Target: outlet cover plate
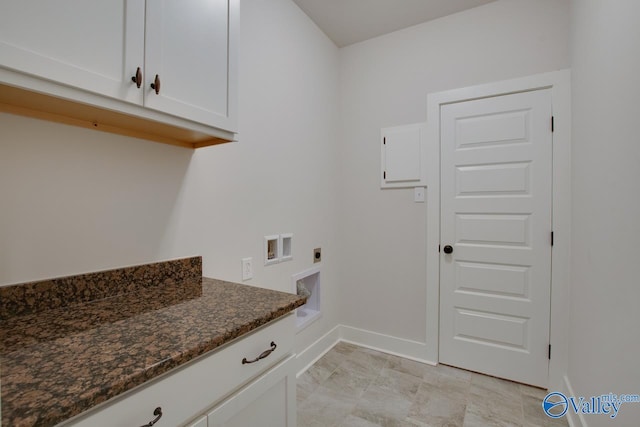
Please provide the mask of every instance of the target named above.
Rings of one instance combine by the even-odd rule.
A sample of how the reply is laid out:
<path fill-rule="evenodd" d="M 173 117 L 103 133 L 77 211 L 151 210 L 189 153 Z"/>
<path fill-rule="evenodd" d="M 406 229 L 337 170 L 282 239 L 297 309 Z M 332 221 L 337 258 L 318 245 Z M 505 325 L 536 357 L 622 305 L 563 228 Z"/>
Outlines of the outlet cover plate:
<path fill-rule="evenodd" d="M 247 257 L 249 258 L 242 258 L 242 280 L 244 281 L 249 280 L 253 278 L 253 262 L 251 257 Z"/>

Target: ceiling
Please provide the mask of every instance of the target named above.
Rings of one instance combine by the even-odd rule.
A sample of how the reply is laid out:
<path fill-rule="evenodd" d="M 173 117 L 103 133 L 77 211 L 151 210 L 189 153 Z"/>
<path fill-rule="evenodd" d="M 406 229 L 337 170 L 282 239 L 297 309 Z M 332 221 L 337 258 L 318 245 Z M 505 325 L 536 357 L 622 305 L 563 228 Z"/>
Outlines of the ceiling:
<path fill-rule="evenodd" d="M 496 0 L 293 0 L 325 33 L 338 47 L 342 47 L 411 26 L 485 4 Z"/>

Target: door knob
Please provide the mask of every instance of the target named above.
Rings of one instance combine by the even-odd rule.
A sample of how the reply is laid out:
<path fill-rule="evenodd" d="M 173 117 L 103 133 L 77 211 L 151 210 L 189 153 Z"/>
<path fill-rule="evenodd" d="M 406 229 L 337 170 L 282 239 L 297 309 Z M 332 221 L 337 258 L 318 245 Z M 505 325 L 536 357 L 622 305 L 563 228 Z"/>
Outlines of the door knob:
<path fill-rule="evenodd" d="M 444 246 L 443 250 L 445 254 L 451 254 L 453 251 L 453 247 L 451 245 L 448 245 Z"/>

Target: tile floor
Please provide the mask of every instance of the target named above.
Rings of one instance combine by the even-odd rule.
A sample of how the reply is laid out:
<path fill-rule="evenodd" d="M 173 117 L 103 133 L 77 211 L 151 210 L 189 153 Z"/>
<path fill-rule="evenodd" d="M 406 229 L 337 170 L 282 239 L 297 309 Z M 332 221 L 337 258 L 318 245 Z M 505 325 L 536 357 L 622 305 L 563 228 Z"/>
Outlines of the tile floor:
<path fill-rule="evenodd" d="M 510 426 L 531 427 L 538 426 L 543 427 L 568 426 L 565 418 L 555 420 L 546 416 L 540 405 L 547 391 L 442 365 L 435 367 L 342 342 L 334 347 L 298 378 L 297 392 L 298 406 L 298 427 L 368 427 L 373 426 L 396 427 L 447 427 L 452 426 L 475 427 Z"/>

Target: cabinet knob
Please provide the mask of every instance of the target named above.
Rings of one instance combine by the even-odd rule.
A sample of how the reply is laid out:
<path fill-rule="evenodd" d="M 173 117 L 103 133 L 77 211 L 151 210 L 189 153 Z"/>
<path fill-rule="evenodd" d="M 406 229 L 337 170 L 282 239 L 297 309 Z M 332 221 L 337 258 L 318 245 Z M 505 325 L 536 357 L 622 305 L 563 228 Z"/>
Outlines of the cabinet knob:
<path fill-rule="evenodd" d="M 444 246 L 443 250 L 445 254 L 451 254 L 453 251 L 453 247 L 451 245 L 448 245 Z"/>
<path fill-rule="evenodd" d="M 153 415 L 157 417 L 148 423 L 140 427 L 150 427 L 157 423 L 163 415 L 161 407 L 158 407 L 154 410 Z"/>
<path fill-rule="evenodd" d="M 137 67 L 136 74 L 130 78 L 135 83 L 136 83 L 137 88 L 140 88 L 142 84 L 142 72 L 140 67 Z"/>
<path fill-rule="evenodd" d="M 150 85 L 151 88 L 154 89 L 156 94 L 159 94 L 160 90 L 161 83 L 160 80 L 159 75 L 156 74 L 154 81 Z"/>

